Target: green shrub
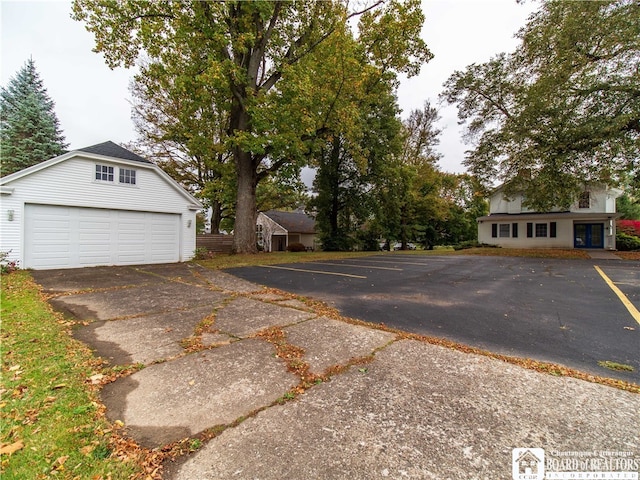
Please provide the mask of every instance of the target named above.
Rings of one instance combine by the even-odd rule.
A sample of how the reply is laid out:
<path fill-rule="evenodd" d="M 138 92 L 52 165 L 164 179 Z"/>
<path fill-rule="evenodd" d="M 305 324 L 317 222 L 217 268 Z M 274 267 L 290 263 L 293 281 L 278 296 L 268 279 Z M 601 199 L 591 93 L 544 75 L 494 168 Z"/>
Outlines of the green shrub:
<path fill-rule="evenodd" d="M 197 247 L 194 252 L 194 256 L 193 259 L 196 260 L 209 260 L 213 258 L 215 256 L 214 252 L 209 251 L 206 247 Z"/>
<path fill-rule="evenodd" d="M 622 232 L 618 232 L 616 235 L 616 246 L 618 250 L 623 251 L 629 251 L 640 250 L 640 237 L 635 236 Z"/>
<path fill-rule="evenodd" d="M 479 243 L 478 241 L 474 240 L 465 241 L 460 243 L 453 246 L 453 249 L 457 251 L 466 249 L 475 248 L 501 248 L 496 245 L 491 245 L 483 243 Z"/>
<path fill-rule="evenodd" d="M 292 252 L 304 252 L 306 251 L 306 247 L 301 243 L 292 243 L 287 246 L 287 251 Z"/>
<path fill-rule="evenodd" d="M 4 274 L 8 274 L 13 272 L 19 269 L 18 265 L 18 261 L 14 260 L 8 260 L 8 257 L 11 252 L 11 250 L 4 252 L 0 252 L 0 273 Z"/>

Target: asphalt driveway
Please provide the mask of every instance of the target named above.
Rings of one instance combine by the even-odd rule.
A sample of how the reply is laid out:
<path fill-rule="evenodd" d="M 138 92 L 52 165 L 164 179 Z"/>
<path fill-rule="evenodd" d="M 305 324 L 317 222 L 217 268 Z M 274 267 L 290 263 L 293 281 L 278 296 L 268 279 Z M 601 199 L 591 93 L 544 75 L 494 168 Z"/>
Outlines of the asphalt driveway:
<path fill-rule="evenodd" d="M 390 326 L 409 332 L 444 338 L 497 353 L 557 363 L 593 374 L 640 383 L 640 325 L 594 267 L 594 260 L 576 260 L 465 256 L 423 256 L 395 254 L 337 261 L 230 269 L 229 273 L 250 281 L 323 300 L 337 308 L 343 315 Z M 640 310 L 640 270 L 637 262 L 617 260 L 597 260 L 599 267 L 624 294 L 631 304 Z M 598 364 L 605 361 L 632 366 L 633 372 L 612 370 Z"/>

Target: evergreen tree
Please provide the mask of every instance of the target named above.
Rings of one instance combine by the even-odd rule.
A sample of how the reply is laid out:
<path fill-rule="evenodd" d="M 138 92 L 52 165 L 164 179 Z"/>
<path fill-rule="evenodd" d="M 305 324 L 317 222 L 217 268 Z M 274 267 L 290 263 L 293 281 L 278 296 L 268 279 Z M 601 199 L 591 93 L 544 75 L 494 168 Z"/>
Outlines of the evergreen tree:
<path fill-rule="evenodd" d="M 49 97 L 41 79 L 35 67 L 35 62 L 30 58 L 18 72 L 16 76 L 10 80 L 6 88 L 2 86 L 0 101 L 0 138 L 2 165 L 1 174 L 7 175 L 62 154 L 67 146 L 54 111 L 54 103 Z"/>

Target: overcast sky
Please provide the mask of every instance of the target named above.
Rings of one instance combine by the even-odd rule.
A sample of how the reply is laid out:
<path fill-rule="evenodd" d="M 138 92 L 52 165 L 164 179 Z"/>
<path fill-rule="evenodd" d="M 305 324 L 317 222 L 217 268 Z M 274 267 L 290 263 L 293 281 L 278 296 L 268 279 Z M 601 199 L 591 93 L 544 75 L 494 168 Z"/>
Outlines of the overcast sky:
<path fill-rule="evenodd" d="M 104 62 L 102 56 L 93 52 L 94 40 L 81 23 L 70 19 L 71 3 L 64 1 L 12 1 L 0 0 L 1 29 L 1 83 L 4 87 L 29 57 L 33 58 L 49 95 L 56 104 L 55 110 L 71 150 L 111 140 L 119 144 L 135 140 L 135 134 L 130 117 L 129 86 L 132 71 L 123 69 L 110 70 Z M 514 35 L 525 23 L 529 14 L 537 8 L 537 3 L 530 1 L 520 4 L 513 0 L 443 0 L 437 1 L 423 0 L 423 9 L 426 19 L 422 34 L 435 58 L 423 67 L 419 76 L 403 80 L 398 93 L 400 106 L 403 110 L 403 119 L 413 109 L 421 109 L 426 99 L 440 109 L 442 134 L 439 150 L 443 155 L 440 165 L 444 171 L 461 172 L 465 170 L 461 163 L 466 147 L 463 143 L 454 108 L 436 104 L 444 82 L 455 70 L 460 70 L 472 63 L 481 63 L 500 52 L 513 50 L 517 44 Z"/>

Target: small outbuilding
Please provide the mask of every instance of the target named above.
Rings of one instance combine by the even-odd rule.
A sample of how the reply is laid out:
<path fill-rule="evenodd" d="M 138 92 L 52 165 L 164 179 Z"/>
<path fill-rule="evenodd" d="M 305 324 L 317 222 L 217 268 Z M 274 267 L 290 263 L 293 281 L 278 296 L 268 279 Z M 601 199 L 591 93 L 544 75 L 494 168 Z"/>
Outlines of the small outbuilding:
<path fill-rule="evenodd" d="M 46 269 L 69 268 L 109 265 L 129 265 L 180 262 L 192 259 L 195 249 L 196 227 L 196 212 L 202 208 L 201 203 L 156 165 L 132 152 L 109 141 L 82 149 L 71 151 L 0 179 L 1 206 L 0 221 L 1 232 L 0 250 L 8 254 L 7 259 L 18 261 L 19 268 Z"/>
<path fill-rule="evenodd" d="M 256 221 L 258 244 L 265 252 L 278 251 L 285 251 L 290 244 L 297 243 L 304 245 L 307 250 L 314 250 L 316 243 L 316 223 L 313 217 L 300 210 L 291 212 L 271 210 L 259 213 Z"/>

